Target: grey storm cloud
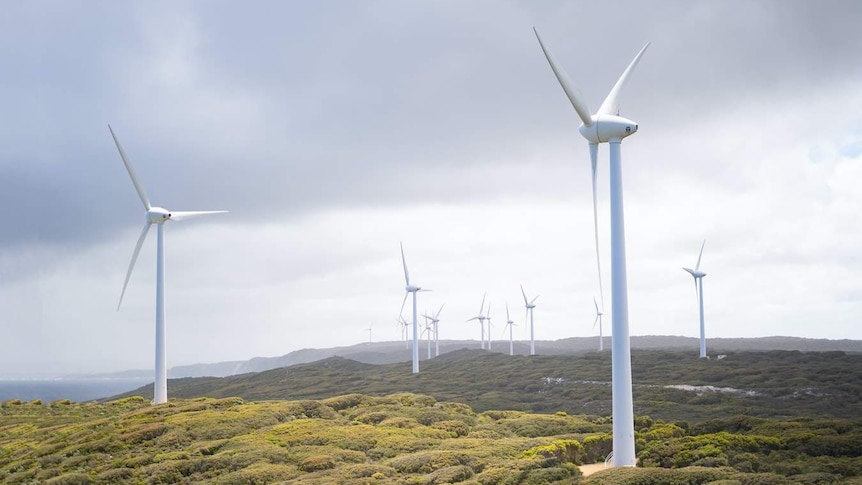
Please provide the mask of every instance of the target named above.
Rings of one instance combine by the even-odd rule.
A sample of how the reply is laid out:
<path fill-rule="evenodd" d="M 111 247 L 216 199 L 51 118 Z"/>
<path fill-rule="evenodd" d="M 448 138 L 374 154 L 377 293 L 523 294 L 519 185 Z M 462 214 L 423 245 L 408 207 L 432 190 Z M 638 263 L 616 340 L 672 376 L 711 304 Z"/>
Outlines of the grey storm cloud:
<path fill-rule="evenodd" d="M 150 189 L 176 208 L 223 203 L 238 211 L 259 214 L 289 212 L 343 204 L 386 205 L 420 197 L 471 198 L 471 184 L 441 173 L 440 168 L 459 170 L 473 164 L 489 164 L 512 153 L 529 153 L 534 140 L 568 131 L 573 137 L 576 125 L 537 48 L 529 26 L 537 24 L 592 104 L 597 105 L 625 63 L 646 39 L 654 44 L 631 89 L 641 94 L 623 107 L 648 113 L 640 119 L 667 123 L 677 117 L 780 92 L 807 98 L 804 91 L 859 72 L 862 37 L 854 33 L 862 18 L 862 10 L 856 2 L 795 2 L 624 2 L 613 7 L 567 2 L 543 3 L 533 8 L 518 2 L 326 2 L 306 3 L 258 2 L 240 6 L 230 2 L 115 4 L 108 3 L 14 3 L 4 16 L 2 35 L 8 75 L 0 88 L 3 103 L 14 116 L 5 118 L 0 172 L 7 185 L 0 202 L 16 209 L 2 239 L 8 243 L 96 238 L 126 222 L 133 197 L 105 126 L 111 121 Z M 399 181 L 411 177 L 411 188 Z M 736 97 L 742 87 L 747 98 Z"/>

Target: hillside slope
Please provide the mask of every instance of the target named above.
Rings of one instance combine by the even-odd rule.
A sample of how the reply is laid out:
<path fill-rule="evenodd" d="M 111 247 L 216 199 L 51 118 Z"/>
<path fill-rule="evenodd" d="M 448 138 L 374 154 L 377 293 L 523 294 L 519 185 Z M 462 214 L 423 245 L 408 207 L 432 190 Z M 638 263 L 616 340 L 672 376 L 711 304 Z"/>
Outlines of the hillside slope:
<path fill-rule="evenodd" d="M 246 399 L 321 399 L 341 394 L 358 393 L 374 395 L 408 392 L 428 394 L 439 400 L 464 402 L 480 412 L 491 409 L 510 409 L 537 412 L 563 411 L 573 414 L 609 415 L 611 411 L 610 353 L 545 356 L 510 356 L 498 353 L 464 349 L 423 363 L 419 374 L 411 374 L 409 362 L 381 365 L 373 365 L 335 357 L 312 363 L 225 378 L 190 378 L 169 380 L 169 396 L 185 398 L 239 396 Z M 862 417 L 862 355 L 839 352 L 790 352 L 786 351 L 729 353 L 724 359 L 703 360 L 689 352 L 645 351 L 633 351 L 632 362 L 636 414 L 668 419 L 706 420 L 718 416 L 741 414 L 774 417 L 802 416 L 817 417 Z M 149 386 L 124 394 L 152 396 Z"/>

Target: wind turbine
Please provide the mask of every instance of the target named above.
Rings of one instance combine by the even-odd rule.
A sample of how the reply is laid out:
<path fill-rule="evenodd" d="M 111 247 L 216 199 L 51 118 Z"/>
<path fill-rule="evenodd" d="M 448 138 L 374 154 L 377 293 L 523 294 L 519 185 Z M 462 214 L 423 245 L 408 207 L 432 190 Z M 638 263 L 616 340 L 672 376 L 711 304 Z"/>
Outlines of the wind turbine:
<path fill-rule="evenodd" d="M 516 326 L 509 316 L 508 304 L 506 302 L 506 310 L 507 320 L 506 324 L 509 328 L 510 342 L 510 356 L 514 356 L 513 345 L 513 326 Z M 504 334 L 505 332 L 505 326 L 504 328 Z"/>
<path fill-rule="evenodd" d="M 491 334 L 492 322 L 490 310 L 491 308 L 491 304 L 489 301 L 489 307 L 487 311 L 486 319 L 488 325 L 487 350 L 491 351 Z"/>
<path fill-rule="evenodd" d="M 445 302 L 433 316 L 422 315 L 427 319 L 430 319 L 433 326 L 434 337 L 435 341 L 435 357 L 439 356 L 439 321 L 439 316 L 442 310 L 445 305 Z"/>
<path fill-rule="evenodd" d="M 599 308 L 598 303 L 594 297 L 594 302 L 596 310 L 596 317 L 594 321 L 593 330 L 598 324 L 599 332 L 599 343 L 598 350 L 603 352 L 603 335 L 602 320 L 603 312 Z"/>
<path fill-rule="evenodd" d="M 704 312 L 703 307 L 703 278 L 707 274 L 699 270 L 702 255 L 705 244 L 705 240 L 704 240 L 700 251 L 696 265 L 694 270 L 683 267 L 683 269 L 693 276 L 695 285 L 696 295 L 698 299 L 699 306 L 700 328 L 700 358 L 707 358 L 705 338 Z"/>
<path fill-rule="evenodd" d="M 593 178 L 594 208 L 594 221 L 597 221 L 595 202 L 595 191 L 598 143 L 609 143 L 610 149 L 611 260 L 612 300 L 612 325 L 613 449 L 615 466 L 636 466 L 634 439 L 630 342 L 629 338 L 625 247 L 621 155 L 621 140 L 638 131 L 638 125 L 633 121 L 619 116 L 620 106 L 618 96 L 649 44 L 643 47 L 624 71 L 596 113 L 592 114 L 583 96 L 573 83 L 547 47 L 534 26 L 534 31 L 545 56 L 557 79 L 582 122 L 578 132 L 589 142 Z"/>
<path fill-rule="evenodd" d="M 529 302 L 526 295 L 522 285 L 521 284 L 521 289 L 525 304 L 526 310 L 525 322 L 527 317 L 529 317 L 530 325 L 530 356 L 535 355 L 534 325 L 533 322 L 533 310 L 535 307 L 534 303 L 539 296 L 537 296 L 530 301 Z"/>
<path fill-rule="evenodd" d="M 400 326 L 401 332 L 401 337 L 404 342 L 405 340 L 405 348 L 409 348 L 408 337 L 408 331 L 409 323 L 404 320 L 402 315 L 400 315 L 396 323 Z"/>
<path fill-rule="evenodd" d="M 372 323 L 370 323 L 368 328 L 364 330 L 368 332 L 369 344 L 372 343 Z"/>
<path fill-rule="evenodd" d="M 146 211 L 145 215 L 146 221 L 135 247 L 127 272 L 116 311 L 119 311 L 130 278 L 140 251 L 151 225 L 157 225 L 156 291 L 156 324 L 154 398 L 152 404 L 159 404 L 167 402 L 167 375 L 165 347 L 166 347 L 164 294 L 164 223 L 171 221 L 177 221 L 205 215 L 223 213 L 227 211 L 169 211 L 161 207 L 156 207 L 151 205 L 145 190 L 112 129 L 109 124 L 109 130 L 132 182 L 141 200 Z"/>
<path fill-rule="evenodd" d="M 406 303 L 408 297 L 412 292 L 413 298 L 413 318 L 412 325 L 413 329 L 412 368 L 412 373 L 419 373 L 419 363 L 418 344 L 419 334 L 417 318 L 417 292 L 422 291 L 431 291 L 414 285 L 410 284 L 409 274 L 403 249 L 403 243 L 401 243 L 401 253 L 406 285 L 405 290 L 406 292 L 399 315 L 403 314 L 403 309 Z"/>
<path fill-rule="evenodd" d="M 467 322 L 477 320 L 480 322 L 481 332 L 481 349 L 485 348 L 484 323 L 485 318 L 486 318 L 483 314 L 485 298 L 486 298 L 486 294 L 483 295 L 482 303 L 480 307 L 480 311 L 478 315 L 465 321 Z"/>
<path fill-rule="evenodd" d="M 424 327 L 420 335 L 426 335 L 427 349 L 427 359 L 431 360 L 431 334 L 433 330 L 433 324 L 432 324 L 426 320 Z"/>

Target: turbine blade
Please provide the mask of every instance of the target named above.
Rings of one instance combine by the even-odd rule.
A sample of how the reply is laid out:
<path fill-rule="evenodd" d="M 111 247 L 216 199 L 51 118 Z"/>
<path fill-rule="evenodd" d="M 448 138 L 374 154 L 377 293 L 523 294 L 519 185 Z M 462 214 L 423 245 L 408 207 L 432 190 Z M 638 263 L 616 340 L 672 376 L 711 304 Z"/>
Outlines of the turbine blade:
<path fill-rule="evenodd" d="M 533 304 L 539 297 L 539 295 L 538 295 L 530 301 L 530 304 Z"/>
<path fill-rule="evenodd" d="M 401 309 L 399 313 L 399 318 L 401 318 L 403 322 L 403 311 L 406 302 L 409 295 L 409 292 L 405 292 L 405 296 L 402 303 Z"/>
<path fill-rule="evenodd" d="M 421 292 L 429 292 L 433 290 L 425 288 L 421 288 L 416 291 Z"/>
<path fill-rule="evenodd" d="M 593 324 L 592 328 L 595 329 L 597 322 L 598 324 L 599 319 L 599 315 L 597 314 Z"/>
<path fill-rule="evenodd" d="M 600 255 L 599 234 L 597 211 L 597 166 L 598 144 L 590 143 L 589 146 L 590 150 L 592 174 L 592 189 L 593 201 L 594 223 L 594 230 L 596 253 L 597 270 L 599 290 L 603 309 L 603 290 Z"/>
<path fill-rule="evenodd" d="M 406 259 L 404 253 L 403 246 L 403 242 L 400 242 L 403 267 L 405 276 L 406 284 L 408 286 L 410 286 L 409 275 L 406 263 Z"/>
<path fill-rule="evenodd" d="M 509 314 L 508 304 L 506 301 L 506 309 L 507 321 L 509 321 L 511 320 Z"/>
<path fill-rule="evenodd" d="M 471 318 L 465 321 L 465 322 L 474 321 L 472 320 L 477 320 L 480 318 L 476 317 L 472 317 L 474 318 Z"/>
<path fill-rule="evenodd" d="M 143 243 L 146 237 L 151 224 L 147 221 L 139 237 L 134 250 L 127 272 L 124 283 L 118 303 L 117 311 L 119 311 L 128 283 L 137 259 Z"/>
<path fill-rule="evenodd" d="M 442 311 L 442 310 L 445 305 L 445 304 L 446 303 L 442 304 L 440 308 L 437 312 L 434 318 L 437 320 L 439 316 Z"/>
<path fill-rule="evenodd" d="M 178 221 L 185 220 L 197 217 L 206 215 L 227 213 L 229 211 L 172 211 L 171 213 L 170 220 Z"/>
<path fill-rule="evenodd" d="M 642 48 L 622 74 L 619 79 L 603 102 L 596 115 L 618 115 L 620 110 L 620 106 L 618 98 L 621 90 L 625 85 L 631 73 L 634 69 L 647 48 L 650 44 L 649 42 Z"/>
<path fill-rule="evenodd" d="M 700 265 L 703 251 L 705 246 L 705 239 L 702 244 L 702 248 L 701 248 L 697 262 L 695 269 L 695 271 L 699 270 Z"/>
<path fill-rule="evenodd" d="M 596 300 L 594 296 L 594 302 L 596 309 L 597 316 L 598 316 L 598 312 L 599 314 L 600 312 L 597 301 Z"/>
<path fill-rule="evenodd" d="M 573 84 L 564 70 L 557 62 L 554 56 L 545 45 L 535 26 L 533 29 L 545 56 L 549 63 L 557 79 L 578 115 L 585 126 L 590 127 L 593 123 L 590 110 L 582 94 Z"/>
<path fill-rule="evenodd" d="M 150 210 L 151 206 L 146 191 L 144 187 L 139 180 L 135 171 L 127 157 L 121 145 L 113 131 L 110 125 L 108 125 L 110 132 L 129 175 L 134 186 L 146 210 Z"/>
<path fill-rule="evenodd" d="M 487 293 L 483 294 L 482 305 L 481 303 L 479 315 L 482 315 L 482 313 L 484 309 L 484 303 L 486 298 L 486 294 Z"/>
<path fill-rule="evenodd" d="M 526 305 L 528 304 L 528 300 L 526 296 L 525 292 L 522 285 L 520 285 L 520 289 L 521 289 L 525 304 Z"/>
<path fill-rule="evenodd" d="M 684 270 L 693 276 L 694 276 L 694 270 L 693 270 L 689 268 L 682 267 L 683 271 Z"/>

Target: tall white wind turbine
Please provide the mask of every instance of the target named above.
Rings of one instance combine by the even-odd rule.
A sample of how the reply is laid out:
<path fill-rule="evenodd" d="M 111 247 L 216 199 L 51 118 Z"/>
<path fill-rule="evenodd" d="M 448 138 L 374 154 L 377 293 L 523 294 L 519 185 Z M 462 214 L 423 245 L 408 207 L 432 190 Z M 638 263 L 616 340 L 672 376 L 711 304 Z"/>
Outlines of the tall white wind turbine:
<path fill-rule="evenodd" d="M 509 327 L 510 345 L 510 356 L 514 356 L 513 345 L 513 326 L 516 326 L 510 317 L 509 312 L 508 305 L 506 302 L 506 309 L 507 321 L 505 325 Z M 505 332 L 505 326 L 504 328 L 504 334 Z"/>
<path fill-rule="evenodd" d="M 413 331 L 412 364 L 412 373 L 419 373 L 419 363 L 418 344 L 419 334 L 417 316 L 417 292 L 422 291 L 431 291 L 414 285 L 410 284 L 409 274 L 403 249 L 403 243 L 401 243 L 401 254 L 406 284 L 405 291 L 406 291 L 399 315 L 403 314 L 403 309 L 406 303 L 408 297 L 412 292 L 413 298 L 413 309 L 412 313 L 413 317 L 412 324 Z"/>
<path fill-rule="evenodd" d="M 557 79 L 582 122 L 579 131 L 589 144 L 595 188 L 598 143 L 609 143 L 610 149 L 611 258 L 612 308 L 612 330 L 613 440 L 614 466 L 636 466 L 634 439 L 633 412 L 631 378 L 631 361 L 628 316 L 621 154 L 621 140 L 638 131 L 638 125 L 633 121 L 619 116 L 620 108 L 619 95 L 649 44 L 643 47 L 624 71 L 596 113 L 592 114 L 581 92 L 576 88 L 534 28 L 535 35 Z M 597 220 L 594 205 L 594 220 Z"/>
<path fill-rule="evenodd" d="M 480 322 L 481 332 L 481 349 L 485 349 L 484 322 L 486 318 L 484 314 L 483 316 L 485 297 L 486 299 L 486 294 L 483 295 L 482 303 L 480 307 L 480 311 L 478 315 L 465 321 L 467 322 L 477 320 Z"/>
<path fill-rule="evenodd" d="M 698 299 L 699 306 L 700 338 L 700 358 L 707 358 L 705 336 L 704 314 L 703 303 L 703 278 L 707 275 L 699 269 L 705 243 L 704 239 L 695 268 L 693 269 L 683 267 L 684 270 L 693 276 L 695 285 L 696 295 Z"/>
<path fill-rule="evenodd" d="M 223 213 L 227 211 L 169 211 L 161 207 L 156 207 L 151 205 L 144 187 L 138 178 L 136 173 L 112 129 L 109 124 L 109 130 L 137 193 L 141 200 L 145 209 L 145 224 L 136 244 L 127 272 L 119 300 L 117 310 L 119 311 L 123 298 L 138 256 L 151 225 L 155 224 L 157 228 L 156 289 L 156 324 L 154 398 L 152 403 L 159 404 L 167 402 L 167 374 L 165 349 L 166 345 L 165 323 L 164 288 L 164 223 L 171 221 L 177 221 L 205 215 Z"/>
<path fill-rule="evenodd" d="M 594 321 L 593 330 L 598 324 L 599 332 L 599 340 L 598 351 L 603 351 L 603 331 L 602 320 L 603 312 L 599 308 L 598 303 L 594 297 L 594 302 L 596 310 L 596 317 Z"/>
<path fill-rule="evenodd" d="M 369 344 L 372 343 L 372 328 L 373 324 L 371 323 L 370 323 L 368 328 L 364 330 L 368 332 L 368 340 Z"/>
<path fill-rule="evenodd" d="M 534 303 L 538 298 L 540 296 L 537 296 L 531 300 L 528 301 L 528 299 L 522 285 L 521 284 L 521 289 L 525 304 L 526 312 L 525 321 L 528 316 L 530 325 L 530 356 L 535 355 L 534 323 L 533 320 L 533 311 L 536 306 Z"/>

